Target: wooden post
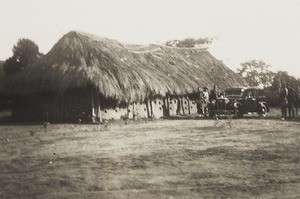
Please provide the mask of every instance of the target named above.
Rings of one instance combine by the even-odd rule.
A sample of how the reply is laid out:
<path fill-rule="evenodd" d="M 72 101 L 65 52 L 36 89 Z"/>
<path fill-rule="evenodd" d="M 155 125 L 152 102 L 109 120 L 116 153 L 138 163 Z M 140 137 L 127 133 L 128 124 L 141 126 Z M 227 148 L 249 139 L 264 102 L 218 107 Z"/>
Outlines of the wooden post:
<path fill-rule="evenodd" d="M 163 116 L 167 116 L 168 114 L 167 102 L 166 101 L 167 98 L 165 98 L 167 97 L 163 98 L 163 107 L 162 105 L 163 109 Z"/>
<path fill-rule="evenodd" d="M 148 118 L 150 118 L 150 114 L 149 105 L 150 107 L 149 103 L 149 99 L 146 99 L 146 106 L 147 114 Z"/>
<path fill-rule="evenodd" d="M 166 98 L 166 103 L 167 115 L 170 116 L 171 115 L 170 112 L 170 97 L 167 93 Z"/>
<path fill-rule="evenodd" d="M 153 114 L 153 109 L 152 102 L 152 98 L 150 96 L 150 107 L 151 113 L 150 117 L 152 118 Z"/>
<path fill-rule="evenodd" d="M 183 102 L 183 97 L 180 97 L 181 105 L 183 115 L 185 115 L 185 112 Z"/>
<path fill-rule="evenodd" d="M 136 116 L 135 109 L 135 105 L 134 107 L 135 103 L 136 102 L 133 102 L 133 106 L 132 115 L 134 121 L 136 118 L 136 117 L 135 114 Z"/>
<path fill-rule="evenodd" d="M 96 95 L 97 105 L 97 120 L 98 122 L 102 122 L 101 108 L 101 104 L 99 103 L 101 103 L 99 98 L 99 94 L 98 90 Z"/>
<path fill-rule="evenodd" d="M 177 100 L 176 111 L 176 115 L 180 115 L 181 113 L 181 111 L 182 107 L 181 109 L 182 105 L 181 100 L 179 96 L 177 96 Z"/>
<path fill-rule="evenodd" d="M 92 122 L 95 122 L 95 116 L 94 118 L 95 114 L 94 103 L 94 99 L 93 88 L 89 89 L 91 90 L 91 109 L 92 107 L 91 116 Z"/>
<path fill-rule="evenodd" d="M 190 101 L 187 97 L 188 105 L 188 114 L 190 115 L 191 114 L 190 109 Z"/>

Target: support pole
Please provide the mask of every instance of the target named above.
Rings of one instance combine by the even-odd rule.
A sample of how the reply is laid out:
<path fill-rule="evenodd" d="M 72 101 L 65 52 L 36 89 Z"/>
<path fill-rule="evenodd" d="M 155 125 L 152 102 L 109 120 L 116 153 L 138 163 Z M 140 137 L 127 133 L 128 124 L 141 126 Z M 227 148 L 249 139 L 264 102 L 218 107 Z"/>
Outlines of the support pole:
<path fill-rule="evenodd" d="M 191 115 L 190 106 L 190 101 L 187 97 L 188 105 L 188 114 Z"/>
<path fill-rule="evenodd" d="M 149 108 L 150 110 L 149 105 L 150 107 L 149 99 L 146 99 L 146 103 L 147 115 L 149 119 L 150 117 L 150 111 Z"/>
<path fill-rule="evenodd" d="M 150 107 L 151 113 L 150 117 L 152 118 L 153 114 L 153 109 L 152 102 L 152 98 L 150 96 Z"/>
<path fill-rule="evenodd" d="M 183 97 L 180 98 L 182 111 L 183 115 L 185 115 L 185 112 L 183 102 Z"/>
<path fill-rule="evenodd" d="M 172 115 L 170 113 L 170 96 L 168 95 L 166 95 L 166 100 L 165 98 L 166 102 L 166 108 L 167 110 L 166 109 L 167 116 L 168 116 Z"/>
<path fill-rule="evenodd" d="M 98 122 L 102 122 L 101 106 L 101 104 L 99 96 L 99 92 L 97 90 L 96 99 L 97 97 L 96 101 L 97 99 L 97 120 Z"/>
<path fill-rule="evenodd" d="M 93 88 L 91 88 L 91 109 L 92 107 L 91 115 L 91 119 L 94 124 L 95 121 L 95 116 L 94 101 L 94 97 Z"/>

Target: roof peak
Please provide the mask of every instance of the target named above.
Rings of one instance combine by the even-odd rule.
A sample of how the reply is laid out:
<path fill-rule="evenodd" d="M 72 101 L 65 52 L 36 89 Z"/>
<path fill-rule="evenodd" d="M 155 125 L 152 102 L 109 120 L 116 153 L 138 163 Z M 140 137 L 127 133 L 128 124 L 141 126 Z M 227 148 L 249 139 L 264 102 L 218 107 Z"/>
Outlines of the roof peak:
<path fill-rule="evenodd" d="M 66 34 L 64 35 L 67 36 L 71 35 L 82 36 L 87 37 L 94 40 L 113 40 L 105 37 L 102 37 L 97 35 L 82 31 L 75 30 L 71 30 L 73 31 L 70 31 Z"/>
<path fill-rule="evenodd" d="M 104 37 L 94 34 L 82 31 L 76 30 L 72 30 L 65 34 L 65 36 L 73 35 L 80 36 L 82 36 L 91 39 L 95 41 L 110 41 L 118 44 L 129 50 L 146 49 L 151 49 L 151 50 L 160 48 L 161 49 L 165 48 L 168 49 L 190 50 L 205 51 L 207 51 L 207 47 L 203 48 L 197 47 L 190 48 L 186 47 L 174 47 L 168 46 L 161 44 L 156 44 L 152 43 L 148 44 L 143 44 L 131 43 L 121 42 L 115 39 Z"/>

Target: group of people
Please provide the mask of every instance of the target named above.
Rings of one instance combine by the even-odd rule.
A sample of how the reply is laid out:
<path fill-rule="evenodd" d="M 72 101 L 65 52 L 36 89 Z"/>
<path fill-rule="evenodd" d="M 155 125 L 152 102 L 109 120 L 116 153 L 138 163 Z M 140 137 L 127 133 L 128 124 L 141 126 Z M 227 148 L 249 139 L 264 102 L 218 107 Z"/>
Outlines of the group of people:
<path fill-rule="evenodd" d="M 295 116 L 295 106 L 297 102 L 297 92 L 292 88 L 288 85 L 287 86 L 283 85 L 281 89 L 281 106 L 282 120 L 290 119 L 293 120 Z"/>
<path fill-rule="evenodd" d="M 216 88 L 215 84 L 213 88 L 209 93 L 209 91 L 207 87 L 203 87 L 202 90 L 203 88 L 202 92 L 200 87 L 199 89 L 198 87 L 199 95 L 199 99 L 197 105 L 198 103 L 198 113 L 205 116 L 206 118 L 208 115 L 208 104 L 214 100 L 217 100 L 219 96 L 216 89 Z"/>

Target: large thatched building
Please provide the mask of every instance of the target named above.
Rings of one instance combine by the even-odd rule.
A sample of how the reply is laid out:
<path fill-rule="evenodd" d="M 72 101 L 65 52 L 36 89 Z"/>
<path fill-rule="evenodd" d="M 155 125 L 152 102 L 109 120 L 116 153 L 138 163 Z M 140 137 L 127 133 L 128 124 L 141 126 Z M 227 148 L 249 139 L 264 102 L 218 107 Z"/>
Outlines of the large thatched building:
<path fill-rule="evenodd" d="M 39 120 L 76 122 L 80 120 L 85 121 L 99 121 L 103 118 L 116 119 L 123 117 L 160 117 L 165 115 L 186 114 L 196 113 L 196 103 L 186 96 L 197 91 L 198 87 L 217 85 L 221 88 L 246 85 L 241 77 L 228 68 L 220 61 L 214 58 L 206 49 L 182 48 L 175 48 L 157 45 L 140 46 L 136 45 L 124 45 L 114 40 L 98 37 L 94 35 L 72 31 L 62 37 L 55 45 L 37 64 L 22 71 L 3 82 L 4 90 L 13 96 L 12 114 L 15 120 Z"/>

